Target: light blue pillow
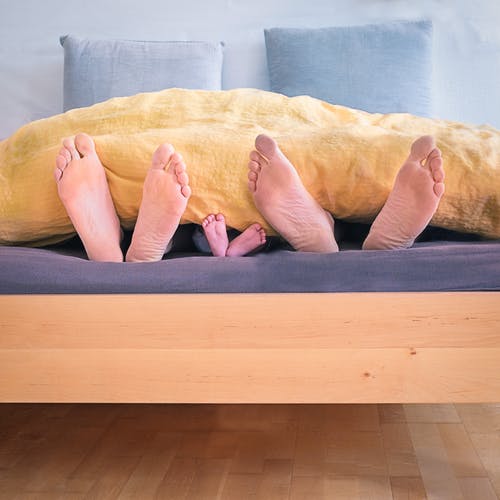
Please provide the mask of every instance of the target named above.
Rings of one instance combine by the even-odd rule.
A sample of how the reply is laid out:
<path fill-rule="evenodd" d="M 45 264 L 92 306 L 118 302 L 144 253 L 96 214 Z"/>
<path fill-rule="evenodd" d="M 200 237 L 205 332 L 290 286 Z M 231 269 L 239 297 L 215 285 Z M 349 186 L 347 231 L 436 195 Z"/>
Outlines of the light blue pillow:
<path fill-rule="evenodd" d="M 115 97 L 132 95 L 142 92 L 155 91 L 173 87 L 193 89 L 221 90 L 223 51 L 221 43 L 215 43 L 191 41 L 156 41 L 102 40 L 84 39 L 68 35 L 60 38 L 64 51 L 64 110 L 87 106 Z"/>
<path fill-rule="evenodd" d="M 432 70 L 432 23 L 428 21 L 413 22 L 398 22 L 376 25 L 306 29 L 274 28 L 265 30 L 265 35 L 271 90 L 290 96 L 309 95 L 333 103 L 373 112 L 387 113 L 396 112 L 406 112 L 422 116 L 430 116 L 432 112 L 431 74 Z"/>

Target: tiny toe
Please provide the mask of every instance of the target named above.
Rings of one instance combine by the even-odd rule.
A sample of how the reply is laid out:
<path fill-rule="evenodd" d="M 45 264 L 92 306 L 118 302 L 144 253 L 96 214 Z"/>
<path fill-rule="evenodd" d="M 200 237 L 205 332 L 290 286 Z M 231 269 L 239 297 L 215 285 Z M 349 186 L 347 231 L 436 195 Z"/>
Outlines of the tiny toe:
<path fill-rule="evenodd" d="M 250 181 L 257 181 L 258 177 L 257 173 L 256 173 L 253 171 L 249 171 L 248 176 L 247 176 Z"/>
<path fill-rule="evenodd" d="M 256 185 L 255 181 L 249 180 L 248 184 L 248 188 L 250 192 L 255 192 L 256 190 Z"/>

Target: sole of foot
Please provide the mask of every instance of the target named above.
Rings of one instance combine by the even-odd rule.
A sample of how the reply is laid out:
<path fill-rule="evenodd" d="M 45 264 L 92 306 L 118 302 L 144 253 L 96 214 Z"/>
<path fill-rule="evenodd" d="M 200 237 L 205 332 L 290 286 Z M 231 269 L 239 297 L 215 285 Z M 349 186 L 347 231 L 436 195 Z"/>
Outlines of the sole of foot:
<path fill-rule="evenodd" d="M 185 163 L 181 155 L 175 151 L 172 145 L 166 143 L 159 146 L 153 154 L 151 166 L 146 175 L 143 187 L 143 194 L 136 224 L 134 229 L 130 246 L 126 255 L 126 262 L 153 262 L 161 260 L 167 249 L 185 211 L 191 192 Z"/>
<path fill-rule="evenodd" d="M 81 133 L 73 137 L 64 139 L 61 150 L 56 158 L 56 166 L 54 174 L 56 180 L 59 197 L 84 245 L 89 259 L 94 261 L 117 262 L 123 261 L 123 255 L 120 247 L 121 233 L 120 223 L 114 206 L 107 181 L 105 170 L 97 154 L 93 139 L 86 134 Z"/>
<path fill-rule="evenodd" d="M 229 244 L 225 219 L 222 213 L 216 214 L 218 215 L 210 214 L 202 221 L 202 227 L 213 255 L 217 257 L 225 256 Z"/>
<path fill-rule="evenodd" d="M 259 135 L 255 142 L 255 150 L 250 153 L 250 160 L 248 166 L 248 187 L 253 196 L 256 207 L 270 225 L 298 251 L 327 253 L 339 251 L 334 236 L 334 222 L 332 216 L 321 207 L 312 197 L 303 184 L 295 168 L 282 152 L 275 140 L 266 135 Z"/>
<path fill-rule="evenodd" d="M 400 169 L 396 177 L 394 186 L 385 204 L 373 223 L 369 233 L 363 245 L 363 249 L 368 250 L 403 249 L 411 247 L 415 240 L 430 222 L 438 207 L 445 190 L 444 180 L 445 176 L 441 152 L 436 146 L 434 138 L 430 136 L 422 136 L 413 143 L 409 156 Z"/>

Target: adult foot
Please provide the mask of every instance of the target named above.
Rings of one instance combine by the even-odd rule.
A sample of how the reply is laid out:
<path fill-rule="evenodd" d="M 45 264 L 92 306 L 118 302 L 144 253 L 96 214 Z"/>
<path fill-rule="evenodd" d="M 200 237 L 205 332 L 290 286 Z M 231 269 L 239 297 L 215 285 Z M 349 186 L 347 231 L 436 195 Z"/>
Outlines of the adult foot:
<path fill-rule="evenodd" d="M 305 188 L 295 168 L 285 156 L 273 139 L 265 135 L 259 135 L 256 139 L 255 144 L 256 150 L 250 153 L 248 180 L 249 189 L 253 195 L 256 207 L 269 224 L 298 251 L 330 253 L 338 251 L 338 246 L 334 237 L 334 221 L 330 214 L 323 209 L 312 197 Z"/>
<path fill-rule="evenodd" d="M 226 256 L 242 256 L 247 254 L 265 244 L 266 240 L 265 230 L 258 223 L 254 223 L 246 229 L 229 243 L 229 246 L 226 252 Z"/>
<path fill-rule="evenodd" d="M 83 243 L 89 259 L 95 261 L 122 262 L 123 258 L 120 246 L 121 232 L 120 223 L 110 193 L 104 168 L 96 152 L 94 143 L 91 137 L 82 133 L 73 137 L 64 139 L 62 147 L 56 159 L 56 167 L 54 172 L 59 196 L 75 228 Z"/>
<path fill-rule="evenodd" d="M 224 215 L 219 213 L 218 215 L 210 214 L 202 221 L 203 230 L 213 255 L 217 257 L 225 256 L 229 245 L 226 225 Z"/>
<path fill-rule="evenodd" d="M 180 154 L 176 153 L 172 145 L 168 144 L 161 144 L 153 154 L 151 167 L 148 172 L 144 182 L 142 199 L 130 246 L 126 255 L 126 261 L 131 262 L 160 261 L 178 226 L 187 204 L 191 191 L 185 164 Z"/>
<path fill-rule="evenodd" d="M 443 164 L 440 150 L 436 147 L 434 138 L 430 136 L 423 136 L 414 142 L 409 156 L 398 172 L 393 188 L 384 206 L 372 225 L 369 233 L 363 244 L 363 249 L 367 250 L 384 249 L 401 249 L 411 247 L 417 237 L 429 223 L 437 209 L 445 189 Z"/>

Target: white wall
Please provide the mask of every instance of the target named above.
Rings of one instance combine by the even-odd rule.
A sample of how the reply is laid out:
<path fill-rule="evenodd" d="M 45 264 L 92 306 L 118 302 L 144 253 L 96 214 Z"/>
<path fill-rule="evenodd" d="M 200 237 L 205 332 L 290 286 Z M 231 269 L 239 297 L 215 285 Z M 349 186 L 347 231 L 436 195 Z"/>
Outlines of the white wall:
<path fill-rule="evenodd" d="M 63 53 L 59 43 L 59 35 L 70 33 L 81 36 L 157 40 L 222 40 L 226 43 L 224 77 L 224 88 L 245 87 L 269 88 L 263 33 L 263 28 L 276 26 L 313 27 L 380 22 L 391 20 L 431 18 L 435 26 L 435 46 L 433 67 L 435 116 L 478 124 L 488 123 L 500 129 L 500 0 L 325 0 L 44 0 L 0 0 L 0 138 L 5 138 L 23 123 L 62 112 L 62 96 Z"/>

